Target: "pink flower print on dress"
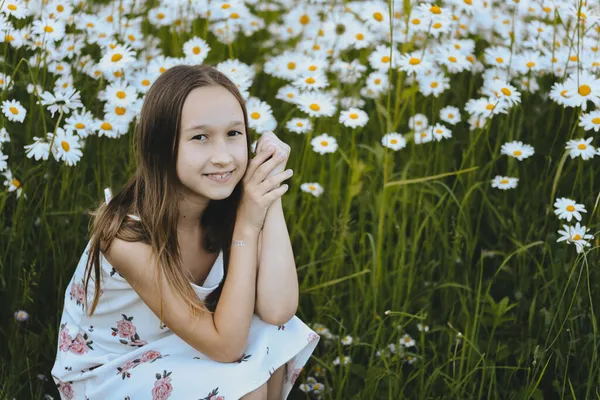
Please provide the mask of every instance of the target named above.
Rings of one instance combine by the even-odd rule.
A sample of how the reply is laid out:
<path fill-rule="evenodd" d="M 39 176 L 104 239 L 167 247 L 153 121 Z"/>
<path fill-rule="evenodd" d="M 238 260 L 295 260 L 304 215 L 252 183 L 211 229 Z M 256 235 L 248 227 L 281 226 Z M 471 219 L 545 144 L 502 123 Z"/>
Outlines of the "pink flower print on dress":
<path fill-rule="evenodd" d="M 313 332 L 311 332 L 308 334 L 307 341 L 310 342 L 317 340 L 321 337 L 319 335 Z"/>
<path fill-rule="evenodd" d="M 291 385 L 293 385 L 299 376 L 303 369 L 304 368 L 297 368 L 299 369 L 294 369 L 292 374 L 291 381 Z"/>
<path fill-rule="evenodd" d="M 61 397 L 67 400 L 71 400 L 73 399 L 75 394 L 72 387 L 71 382 L 66 382 L 58 381 L 60 382 L 56 385 L 61 394 Z"/>
<path fill-rule="evenodd" d="M 68 351 L 70 346 L 72 342 L 72 340 L 69 334 L 69 331 L 66 323 L 62 323 L 59 335 L 59 350 L 64 352 Z"/>
<path fill-rule="evenodd" d="M 84 299 L 85 293 L 84 289 L 83 284 L 82 282 L 73 282 L 71 286 L 70 293 L 70 300 L 75 300 L 77 305 L 81 306 L 83 310 L 84 303 Z"/>
<path fill-rule="evenodd" d="M 87 333 L 82 334 L 80 332 L 72 342 L 69 348 L 69 351 L 75 354 L 80 355 L 87 353 L 89 349 L 93 350 L 92 343 L 93 345 L 93 341 L 87 341 L 88 337 Z"/>
<path fill-rule="evenodd" d="M 133 360 L 129 361 L 122 366 L 121 367 L 117 367 L 118 373 L 122 375 L 122 379 L 130 378 L 131 374 L 129 371 L 141 364 L 146 362 L 151 363 L 155 361 L 164 357 L 168 356 L 168 354 L 164 355 L 157 351 L 153 350 L 149 350 L 140 355 L 142 356 Z"/>
<path fill-rule="evenodd" d="M 125 345 L 128 345 L 136 347 L 143 347 L 148 342 L 140 339 L 135 326 L 132 322 L 133 317 L 128 317 L 124 314 L 121 314 L 124 319 L 117 321 L 117 327 L 111 327 L 112 332 L 112 336 L 119 336 L 119 342 Z"/>
<path fill-rule="evenodd" d="M 161 353 L 154 350 L 149 350 L 142 354 L 140 361 L 142 363 L 147 362 L 151 362 L 157 359 L 162 357 Z"/>
<path fill-rule="evenodd" d="M 170 376 L 172 371 L 167 372 L 165 369 L 162 375 L 158 373 L 156 375 L 157 380 L 154 384 L 154 388 L 152 390 L 152 400 L 167 400 L 169 397 L 173 389 Z"/>

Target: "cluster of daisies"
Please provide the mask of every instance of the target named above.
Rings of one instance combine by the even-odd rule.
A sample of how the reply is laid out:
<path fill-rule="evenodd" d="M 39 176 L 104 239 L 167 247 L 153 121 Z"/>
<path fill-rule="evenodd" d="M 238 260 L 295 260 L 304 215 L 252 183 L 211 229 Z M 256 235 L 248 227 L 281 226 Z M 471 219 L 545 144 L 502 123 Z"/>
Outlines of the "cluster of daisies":
<path fill-rule="evenodd" d="M 554 203 L 554 213 L 560 219 L 565 219 L 568 223 L 574 218 L 578 221 L 575 226 L 563 224 L 563 229 L 557 232 L 561 235 L 558 239 L 557 242 L 565 241 L 575 245 L 577 253 L 583 251 L 585 247 L 590 247 L 591 245 L 589 241 L 595 237 L 591 234 L 588 234 L 589 229 L 587 227 L 580 224 L 582 217 L 581 213 L 585 213 L 587 212 L 583 204 L 579 204 L 574 200 L 560 196 Z"/>

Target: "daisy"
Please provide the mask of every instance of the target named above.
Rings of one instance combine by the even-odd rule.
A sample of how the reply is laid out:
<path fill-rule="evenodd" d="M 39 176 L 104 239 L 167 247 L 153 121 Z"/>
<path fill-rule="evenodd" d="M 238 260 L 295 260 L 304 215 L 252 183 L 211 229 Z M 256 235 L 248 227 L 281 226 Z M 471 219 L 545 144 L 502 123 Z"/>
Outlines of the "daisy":
<path fill-rule="evenodd" d="M 570 98 L 572 97 L 569 92 L 564 83 L 559 82 L 555 82 L 551 88 L 549 96 L 554 102 L 565 107 L 574 107 L 574 101 Z"/>
<path fill-rule="evenodd" d="M 491 186 L 499 189 L 506 190 L 517 187 L 518 181 L 519 179 L 514 177 L 510 177 L 497 175 L 491 182 Z"/>
<path fill-rule="evenodd" d="M 313 146 L 313 150 L 321 155 L 327 153 L 332 153 L 336 151 L 338 147 L 337 141 L 334 137 L 330 136 L 326 133 L 321 134 L 315 137 L 311 140 L 311 145 Z"/>
<path fill-rule="evenodd" d="M 418 323 L 417 326 L 418 330 L 422 332 L 428 332 L 430 328 L 430 327 L 421 323 Z"/>
<path fill-rule="evenodd" d="M 24 322 L 28 320 L 29 318 L 29 314 L 25 311 L 23 310 L 19 310 L 14 313 L 14 317 L 16 321 L 20 322 Z"/>
<path fill-rule="evenodd" d="M 353 343 L 353 339 L 352 336 L 348 335 L 341 339 L 341 343 L 346 346 L 347 346 Z"/>
<path fill-rule="evenodd" d="M 589 247 L 590 243 L 586 240 L 593 239 L 593 235 L 587 233 L 588 229 L 584 226 L 580 226 L 580 222 L 576 222 L 576 226 L 571 226 L 563 225 L 564 230 L 559 230 L 558 233 L 562 235 L 556 242 L 566 241 L 575 244 L 577 252 L 578 254 L 582 251 L 584 247 Z"/>
<path fill-rule="evenodd" d="M 593 129 L 597 133 L 600 129 L 600 110 L 596 110 L 588 113 L 581 114 L 580 119 L 579 126 L 584 128 L 584 130 L 588 131 Z"/>
<path fill-rule="evenodd" d="M 83 107 L 83 105 L 80 100 L 80 93 L 72 88 L 68 88 L 70 89 L 57 91 L 53 94 L 47 91 L 46 91 L 40 95 L 40 100 L 36 104 L 46 105 L 51 113 L 53 118 L 56 111 L 58 111 L 67 114 L 73 109 L 74 110 Z"/>
<path fill-rule="evenodd" d="M 367 76 L 366 85 L 369 89 L 379 93 L 383 92 L 387 90 L 389 86 L 389 81 L 388 74 L 378 71 L 374 71 Z"/>
<path fill-rule="evenodd" d="M 362 98 L 358 97 L 347 96 L 340 99 L 340 105 L 344 108 L 349 108 L 353 107 L 360 108 L 365 106 L 366 105 L 366 101 Z"/>
<path fill-rule="evenodd" d="M 448 128 L 443 125 L 439 123 L 436 123 L 435 125 L 429 128 L 430 132 L 430 133 L 436 141 L 440 141 L 445 138 L 448 139 L 452 138 L 452 133 Z"/>
<path fill-rule="evenodd" d="M 503 144 L 501 148 L 501 153 L 516 158 L 520 161 L 524 159 L 529 157 L 534 154 L 534 149 L 531 145 L 525 144 L 520 141 L 514 141 L 508 142 Z"/>
<path fill-rule="evenodd" d="M 111 83 L 105 90 L 104 94 L 101 99 L 106 101 L 107 103 L 118 106 L 127 106 L 133 102 L 137 99 L 137 92 L 134 87 L 128 85 L 122 81 Z"/>
<path fill-rule="evenodd" d="M 281 87 L 276 94 L 276 98 L 283 101 L 293 104 L 295 104 L 297 99 L 300 94 L 300 90 L 293 86 L 288 84 Z"/>
<path fill-rule="evenodd" d="M 152 74 L 144 70 L 139 70 L 127 76 L 130 78 L 128 81 L 140 94 L 146 94 L 150 87 L 159 75 L 157 74 Z"/>
<path fill-rule="evenodd" d="M 109 74 L 126 69 L 131 64 L 135 61 L 135 52 L 127 45 L 122 45 L 118 44 L 113 48 L 109 48 L 102 58 L 100 60 L 98 66 L 101 71 L 105 74 Z"/>
<path fill-rule="evenodd" d="M 84 108 L 80 109 L 82 110 L 77 110 L 70 116 L 65 120 L 64 130 L 72 131 L 78 135 L 82 138 L 84 138 L 93 133 L 94 133 L 94 127 L 95 123 L 93 114 L 89 111 Z"/>
<path fill-rule="evenodd" d="M 16 195 L 18 199 L 22 195 L 23 187 L 22 189 L 22 184 L 19 180 L 14 177 L 11 170 L 7 170 L 3 172 L 5 179 L 4 185 L 9 187 L 7 188 L 8 192 L 16 192 Z"/>
<path fill-rule="evenodd" d="M 399 70 L 407 72 L 407 74 L 414 74 L 422 72 L 427 69 L 431 68 L 432 64 L 424 55 L 422 51 L 414 51 L 414 52 L 403 54 L 398 61 L 398 66 Z"/>
<path fill-rule="evenodd" d="M 508 64 L 511 59 L 511 54 L 510 50 L 504 47 L 496 46 L 492 46 L 485 49 L 484 54 L 484 61 L 489 65 L 494 67 L 503 68 L 508 68 L 510 64 Z"/>
<path fill-rule="evenodd" d="M 184 43 L 183 47 L 183 51 L 186 59 L 189 62 L 197 64 L 202 64 L 206 58 L 211 49 L 208 43 L 199 37 L 196 36 Z"/>
<path fill-rule="evenodd" d="M 493 81 L 490 85 L 490 89 L 496 98 L 507 103 L 509 107 L 520 103 L 521 101 L 520 94 L 515 87 L 514 87 L 503 80 L 499 79 Z"/>
<path fill-rule="evenodd" d="M 0 130 L 0 147 L 1 149 L 3 144 L 11 141 L 9 133 L 7 132 L 6 128 L 2 127 Z"/>
<path fill-rule="evenodd" d="M 414 132 L 414 140 L 415 144 L 421 144 L 431 142 L 433 139 L 432 130 L 428 128 L 422 131 Z"/>
<path fill-rule="evenodd" d="M 461 121 L 460 111 L 457 107 L 451 106 L 446 106 L 440 110 L 440 119 L 444 122 L 454 125 Z"/>
<path fill-rule="evenodd" d="M 318 90 L 326 88 L 329 84 L 329 83 L 325 75 L 320 73 L 315 74 L 303 76 L 296 79 L 291 84 L 301 90 Z"/>
<path fill-rule="evenodd" d="M 449 78 L 440 73 L 434 73 L 426 77 L 422 77 L 419 81 L 419 91 L 425 96 L 434 95 L 432 96 L 437 97 L 441 94 L 446 90 L 450 88 L 450 82 Z"/>
<path fill-rule="evenodd" d="M 291 132 L 299 134 L 304 134 L 312 130 L 312 124 L 310 120 L 306 118 L 293 118 L 286 123 L 286 128 Z"/>
<path fill-rule="evenodd" d="M 265 73 L 278 78 L 289 80 L 295 79 L 300 76 L 300 68 L 302 61 L 302 55 L 296 52 L 287 51 L 279 55 L 268 60 L 263 66 Z"/>
<path fill-rule="evenodd" d="M 570 222 L 574 216 L 578 222 L 582 220 L 581 212 L 587 212 L 584 205 L 576 203 L 573 199 L 562 197 L 556 200 L 554 204 L 555 209 L 554 211 L 555 215 L 557 215 L 559 219 L 565 219 Z"/>
<path fill-rule="evenodd" d="M 411 129 L 416 132 L 424 131 L 428 126 L 428 120 L 426 116 L 423 114 L 419 113 L 412 116 L 410 117 L 408 122 L 410 129 Z"/>
<path fill-rule="evenodd" d="M 472 115 L 478 116 L 482 116 L 487 118 L 500 113 L 506 113 L 508 112 L 506 108 L 507 106 L 505 102 L 501 102 L 492 98 L 487 98 L 483 98 L 475 99 L 469 99 L 465 105 L 465 111 Z"/>
<path fill-rule="evenodd" d="M 404 334 L 400 340 L 400 344 L 407 348 L 415 346 L 415 342 L 414 339 L 407 334 Z"/>
<path fill-rule="evenodd" d="M 49 143 L 42 138 L 36 137 L 34 136 L 33 138 L 35 142 L 31 144 L 24 146 L 26 153 L 27 158 L 33 158 L 37 161 L 41 160 L 39 159 L 47 160 L 49 155 L 50 150 Z"/>
<path fill-rule="evenodd" d="M 272 110 L 270 105 L 263 101 L 255 97 L 251 97 L 246 105 L 247 109 L 249 128 L 257 130 L 263 130 L 269 117 L 272 117 Z"/>
<path fill-rule="evenodd" d="M 333 365 L 336 366 L 341 364 L 342 365 L 346 365 L 350 363 L 351 363 L 351 357 L 347 356 L 343 356 L 342 360 L 341 358 L 341 361 L 339 356 L 334 359 L 333 361 Z"/>
<path fill-rule="evenodd" d="M 596 106 L 600 106 L 600 80 L 590 73 L 584 70 L 582 70 L 579 75 L 573 72 L 565 82 L 565 87 L 572 101 L 572 107 L 580 106 L 585 111 L 587 107 L 587 101 L 592 101 Z"/>
<path fill-rule="evenodd" d="M 64 160 L 68 166 L 72 166 L 76 164 L 83 154 L 80 147 L 79 137 L 71 133 L 66 131 L 62 128 L 58 127 L 55 135 L 51 132 L 48 133 L 48 140 L 52 142 L 52 153 L 55 159 L 58 161 Z"/>
<path fill-rule="evenodd" d="M 6 100 L 2 102 L 2 111 L 8 120 L 15 122 L 23 122 L 25 118 L 26 114 L 26 110 L 18 101 L 14 100 Z"/>
<path fill-rule="evenodd" d="M 452 74 L 468 70 L 471 66 L 466 57 L 461 51 L 452 46 L 441 46 L 437 51 L 436 62 L 446 67 L 448 72 Z"/>
<path fill-rule="evenodd" d="M 309 193 L 316 197 L 317 197 L 321 196 L 324 191 L 324 190 L 320 184 L 316 182 L 309 182 L 305 183 L 302 183 L 300 187 L 303 192 Z M 321 335 L 316 329 L 315 331 Z"/>
<path fill-rule="evenodd" d="M 3 13 L 7 16 L 11 16 L 17 19 L 22 19 L 26 17 L 29 13 L 26 8 L 26 5 L 20 0 L 9 0 L 3 2 L 1 9 Z"/>
<path fill-rule="evenodd" d="M 324 384 L 319 382 L 315 382 L 312 386 L 312 389 L 314 393 L 318 394 L 322 393 L 325 389 L 325 385 Z"/>
<path fill-rule="evenodd" d="M 331 71 L 336 73 L 338 78 L 340 82 L 350 84 L 356 83 L 367 69 L 366 65 L 362 65 L 358 59 L 354 59 L 350 62 L 343 61 L 338 59 L 333 63 L 331 67 Z"/>
<path fill-rule="evenodd" d="M 304 92 L 299 95 L 297 104 L 300 110 L 308 114 L 312 117 L 319 117 L 324 116 L 329 117 L 333 116 L 336 111 L 335 101 L 331 95 L 321 92 Z"/>
<path fill-rule="evenodd" d="M 365 126 L 369 119 L 367 113 L 362 110 L 353 107 L 348 110 L 345 110 L 340 113 L 339 122 L 340 123 L 347 127 L 354 128 L 361 127 Z"/>
<path fill-rule="evenodd" d="M 405 362 L 412 365 L 413 364 L 417 361 L 417 358 L 411 355 L 406 355 Z"/>
<path fill-rule="evenodd" d="M 8 165 L 7 161 L 6 161 L 8 158 L 8 156 L 3 154 L 0 148 L 0 171 L 3 171 L 7 169 Z"/>
<path fill-rule="evenodd" d="M 374 70 L 382 71 L 387 70 L 390 68 L 396 68 L 398 65 L 398 60 L 401 54 L 395 48 L 391 48 L 385 45 L 378 45 L 374 51 L 369 55 L 369 62 L 371 66 Z"/>
<path fill-rule="evenodd" d="M 573 158 L 580 156 L 585 160 L 589 159 L 594 157 L 596 151 L 595 147 L 590 144 L 593 139 L 591 136 L 590 138 L 584 139 L 570 140 L 567 142 L 566 149 L 570 151 L 569 156 Z"/>
<path fill-rule="evenodd" d="M 407 143 L 405 138 L 400 134 L 396 132 L 392 132 L 383 136 L 381 140 L 382 145 L 395 151 L 405 148 Z"/>
<path fill-rule="evenodd" d="M 110 114 L 104 115 L 104 118 L 96 120 L 94 130 L 98 132 L 99 137 L 106 136 L 110 138 L 116 138 L 121 136 L 128 132 L 128 126 L 118 122 L 113 116 L 112 118 Z"/>
<path fill-rule="evenodd" d="M 38 35 L 43 38 L 44 41 L 52 42 L 60 40 L 64 37 L 65 33 L 65 26 L 63 22 L 46 18 L 41 19 L 33 21 L 32 32 L 33 34 Z"/>

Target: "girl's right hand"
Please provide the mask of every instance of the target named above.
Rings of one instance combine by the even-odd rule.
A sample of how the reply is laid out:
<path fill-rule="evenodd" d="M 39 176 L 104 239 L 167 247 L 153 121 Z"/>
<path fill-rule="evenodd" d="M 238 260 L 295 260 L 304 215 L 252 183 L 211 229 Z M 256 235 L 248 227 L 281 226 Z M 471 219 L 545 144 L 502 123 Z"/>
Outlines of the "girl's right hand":
<path fill-rule="evenodd" d="M 288 185 L 279 185 L 285 180 L 289 178 L 293 175 L 293 171 L 288 169 L 271 177 L 266 178 L 272 170 L 279 164 L 284 161 L 287 157 L 280 157 L 267 149 L 259 153 L 250 162 L 243 180 L 243 185 L 244 189 L 238 214 L 240 219 L 244 221 L 250 226 L 260 231 L 263 227 L 268 209 L 275 200 L 281 197 L 288 190 Z M 272 158 L 265 162 L 272 154 Z"/>

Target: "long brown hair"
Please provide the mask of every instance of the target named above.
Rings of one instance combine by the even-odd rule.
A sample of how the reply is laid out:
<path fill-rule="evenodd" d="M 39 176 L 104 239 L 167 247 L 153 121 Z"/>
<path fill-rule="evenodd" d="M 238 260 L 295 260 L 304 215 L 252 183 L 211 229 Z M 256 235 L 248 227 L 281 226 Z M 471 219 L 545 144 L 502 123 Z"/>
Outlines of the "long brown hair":
<path fill-rule="evenodd" d="M 87 310 L 88 283 L 93 270 L 95 289 L 90 315 L 94 313 L 99 300 L 101 272 L 101 251 L 106 250 L 115 238 L 131 242 L 143 242 L 150 245 L 157 261 L 156 279 L 159 285 L 164 276 L 175 292 L 181 295 L 193 315 L 205 310 L 214 312 L 225 278 L 221 282 L 218 288 L 202 302 L 183 273 L 177 232 L 178 208 L 173 206 L 179 182 L 176 173 L 176 166 L 182 109 L 188 94 L 195 88 L 219 85 L 229 90 L 237 99 L 243 111 L 249 155 L 251 143 L 248 127 L 248 120 L 245 102 L 237 87 L 226 75 L 209 65 L 179 65 L 170 68 L 159 76 L 147 93 L 134 132 L 134 147 L 136 170 L 133 176 L 114 196 L 107 204 L 101 203 L 92 213 L 91 242 L 85 272 L 84 290 Z M 241 179 L 229 197 L 222 200 L 211 200 L 201 218 L 201 224 L 206 234 L 202 245 L 207 252 L 215 253 L 222 249 L 225 277 L 227 273 L 230 248 L 237 211 L 243 191 Z M 140 217 L 140 221 L 132 221 L 126 217 L 130 212 Z M 162 293 L 160 293 L 161 302 L 160 317 L 162 322 Z"/>

